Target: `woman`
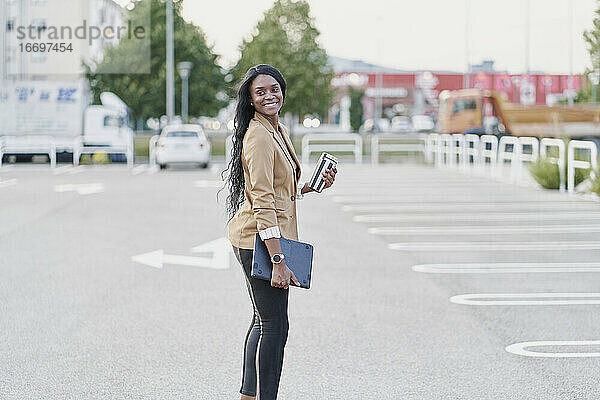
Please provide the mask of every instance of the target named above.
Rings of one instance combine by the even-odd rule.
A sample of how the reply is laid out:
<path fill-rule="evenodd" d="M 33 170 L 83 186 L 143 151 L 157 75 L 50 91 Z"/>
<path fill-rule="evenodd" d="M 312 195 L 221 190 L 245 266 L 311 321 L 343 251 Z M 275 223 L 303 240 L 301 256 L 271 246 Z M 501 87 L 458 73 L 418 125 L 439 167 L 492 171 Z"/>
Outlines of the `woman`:
<path fill-rule="evenodd" d="M 241 399 L 276 400 L 288 330 L 287 304 L 289 283 L 299 284 L 294 275 L 284 262 L 279 240 L 280 236 L 297 241 L 296 200 L 312 190 L 306 184 L 298 185 L 301 174 L 300 166 L 286 128 L 279 123 L 279 113 L 285 100 L 286 83 L 280 72 L 270 65 L 258 65 L 249 69 L 239 87 L 235 118 L 232 157 L 229 165 L 227 209 L 229 216 L 229 238 L 236 256 L 242 266 L 254 312 L 252 321 L 245 339 Z M 273 269 L 271 282 L 250 277 L 256 232 L 266 245 L 273 263 Z M 337 170 L 333 169 L 323 173 L 327 188 L 333 184 Z"/>

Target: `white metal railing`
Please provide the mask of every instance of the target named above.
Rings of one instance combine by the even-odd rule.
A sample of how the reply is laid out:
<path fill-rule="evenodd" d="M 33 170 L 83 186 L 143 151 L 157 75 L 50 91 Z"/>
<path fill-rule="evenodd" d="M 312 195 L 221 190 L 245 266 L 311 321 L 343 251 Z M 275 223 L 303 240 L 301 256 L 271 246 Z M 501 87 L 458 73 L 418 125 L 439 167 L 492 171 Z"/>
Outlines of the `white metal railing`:
<path fill-rule="evenodd" d="M 156 166 L 156 148 L 157 142 L 160 137 L 160 135 L 155 135 L 150 138 L 149 145 L 149 166 L 154 167 Z"/>
<path fill-rule="evenodd" d="M 441 134 L 438 142 L 437 151 L 436 165 L 439 166 L 445 165 L 452 166 L 453 164 L 452 159 L 454 152 L 453 148 L 454 146 L 452 135 L 448 134 Z"/>
<path fill-rule="evenodd" d="M 474 134 L 465 134 L 464 137 L 463 160 L 462 167 L 464 169 L 471 165 L 478 166 L 479 160 L 480 159 L 479 154 L 480 149 L 479 147 L 480 143 L 480 139 L 478 135 Z M 472 161 L 470 160 L 472 156 Z"/>
<path fill-rule="evenodd" d="M 481 135 L 479 143 L 479 147 L 478 168 L 480 172 L 484 172 L 485 170 L 487 160 L 489 159 L 491 168 L 492 175 L 496 175 L 496 170 L 498 155 L 498 137 L 493 135 Z M 490 145 L 490 149 L 486 149 L 488 144 Z"/>
<path fill-rule="evenodd" d="M 541 158 L 558 165 L 560 180 L 559 190 L 565 192 L 565 187 L 569 193 L 573 193 L 575 189 L 575 169 L 590 169 L 590 179 L 596 179 L 598 149 L 595 142 L 583 140 L 573 140 L 568 143 L 567 154 L 565 158 L 565 143 L 562 139 L 526 137 L 504 136 L 499 139 L 496 135 L 450 134 L 443 134 L 431 133 L 424 138 L 424 153 L 426 162 L 433 163 L 438 167 L 443 166 L 454 166 L 458 162 L 462 169 L 467 170 L 472 161 L 476 171 L 484 172 L 488 159 L 491 167 L 491 176 L 495 178 L 502 178 L 505 160 L 510 162 L 510 181 L 516 183 L 521 182 L 523 166 L 524 162 L 535 162 Z M 575 160 L 575 150 L 588 150 L 587 160 Z M 549 148 L 557 148 L 558 157 L 548 156 Z M 565 170 L 566 170 L 567 181 L 565 186 Z M 512 151 L 508 150 L 508 146 L 512 146 Z M 530 152 L 525 147 L 531 147 Z"/>
<path fill-rule="evenodd" d="M 559 190 L 564 193 L 565 189 L 565 144 L 562 139 L 550 138 L 542 138 L 540 142 L 540 158 L 544 159 L 553 164 L 557 164 L 559 172 L 559 177 L 560 181 Z M 558 153 L 558 157 L 548 156 L 547 148 L 553 147 L 557 148 Z"/>
<path fill-rule="evenodd" d="M 309 164 L 310 153 L 319 151 L 334 152 L 350 152 L 354 154 L 356 164 L 357 163 L 362 163 L 362 138 L 359 134 L 353 133 L 336 133 L 332 134 L 306 134 L 302 139 L 302 160 L 303 164 Z M 345 142 L 353 142 L 351 143 L 343 143 Z"/>
<path fill-rule="evenodd" d="M 132 168 L 134 164 L 133 155 L 134 157 L 134 151 L 133 136 L 130 135 L 126 142 L 120 145 L 106 146 L 84 146 L 82 137 L 78 137 L 74 140 L 73 149 L 73 166 L 79 166 L 79 160 L 82 154 L 91 154 L 100 152 L 122 154 L 126 156 L 128 168 Z"/>
<path fill-rule="evenodd" d="M 595 172 L 597 169 L 597 158 L 598 152 L 596 144 L 590 141 L 573 140 L 568 143 L 568 160 L 567 187 L 569 193 L 574 193 L 575 189 L 575 169 L 590 169 L 590 178 L 595 179 Z M 575 160 L 575 149 L 580 150 L 589 150 L 590 154 L 590 161 L 579 160 Z"/>
<path fill-rule="evenodd" d="M 510 161 L 510 179 L 512 182 L 516 182 L 518 177 L 518 172 L 520 152 L 519 138 L 514 136 L 502 136 L 499 141 L 498 148 L 498 152 L 496 170 L 494 176 L 499 178 L 503 177 L 504 162 L 507 160 Z M 512 147 L 512 151 L 508 151 L 507 148 L 510 144 Z"/>
<path fill-rule="evenodd" d="M 385 135 L 373 135 L 371 139 L 371 161 L 373 165 L 379 164 L 379 154 L 383 152 L 409 152 L 422 153 L 426 155 L 426 147 L 424 143 L 427 140 L 422 135 L 416 136 L 398 135 L 389 134 Z M 409 140 L 412 141 L 418 140 L 422 143 L 385 143 L 390 141 L 401 142 L 405 142 Z"/>
<path fill-rule="evenodd" d="M 425 159 L 427 163 L 432 163 L 434 162 L 438 144 L 440 139 L 440 135 L 436 133 L 432 133 L 427 135 L 426 134 L 425 147 Z"/>
<path fill-rule="evenodd" d="M 516 179 L 520 182 L 522 178 L 523 162 L 536 162 L 539 158 L 539 140 L 534 137 L 518 137 L 518 152 L 519 156 L 518 158 L 517 175 Z M 526 153 L 524 149 L 526 145 L 531 147 L 531 153 Z"/>
<path fill-rule="evenodd" d="M 0 155 L 0 167 L 2 164 L 2 156 L 7 153 L 30 154 L 48 154 L 51 168 L 56 167 L 56 144 L 51 136 L 39 135 L 28 135 L 26 136 L 3 136 L 2 141 Z"/>
<path fill-rule="evenodd" d="M 463 168 L 464 168 L 465 164 L 465 150 L 466 144 L 464 134 L 452 134 L 452 143 L 450 151 L 451 156 L 453 165 L 455 164 Z"/>

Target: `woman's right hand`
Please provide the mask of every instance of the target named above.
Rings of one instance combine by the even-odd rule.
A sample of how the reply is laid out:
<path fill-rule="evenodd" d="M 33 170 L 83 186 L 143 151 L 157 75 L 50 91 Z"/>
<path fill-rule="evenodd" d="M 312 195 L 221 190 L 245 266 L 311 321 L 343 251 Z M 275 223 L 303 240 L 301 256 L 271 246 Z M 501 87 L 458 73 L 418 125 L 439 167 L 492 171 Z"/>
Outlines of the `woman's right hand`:
<path fill-rule="evenodd" d="M 285 261 L 282 261 L 281 263 L 273 265 L 271 284 L 272 287 L 276 287 L 284 289 L 288 289 L 291 281 L 292 281 L 298 286 L 300 285 L 293 272 L 285 265 Z"/>

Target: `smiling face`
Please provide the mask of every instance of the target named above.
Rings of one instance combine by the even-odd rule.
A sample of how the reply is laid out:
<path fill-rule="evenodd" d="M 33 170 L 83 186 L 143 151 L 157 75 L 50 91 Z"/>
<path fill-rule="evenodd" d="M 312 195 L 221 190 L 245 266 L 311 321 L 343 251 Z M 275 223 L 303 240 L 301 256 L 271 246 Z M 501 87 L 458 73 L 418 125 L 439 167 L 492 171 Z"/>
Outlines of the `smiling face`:
<path fill-rule="evenodd" d="M 260 74 L 255 78 L 250 87 L 250 94 L 252 102 L 256 111 L 268 117 L 278 115 L 283 103 L 283 96 L 280 85 L 274 77 L 264 74 Z"/>

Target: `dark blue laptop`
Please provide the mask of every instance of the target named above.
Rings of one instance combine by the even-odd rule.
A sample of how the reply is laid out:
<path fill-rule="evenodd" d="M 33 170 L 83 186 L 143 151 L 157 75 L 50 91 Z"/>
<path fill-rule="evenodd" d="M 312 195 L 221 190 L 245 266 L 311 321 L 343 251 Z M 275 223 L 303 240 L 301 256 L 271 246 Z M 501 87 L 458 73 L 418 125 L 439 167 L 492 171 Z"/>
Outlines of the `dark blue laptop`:
<path fill-rule="evenodd" d="M 300 287 L 308 289 L 310 288 L 312 268 L 313 252 L 313 246 L 309 244 L 288 239 L 281 237 L 280 243 L 286 266 L 293 272 L 300 284 Z M 270 281 L 272 272 L 272 262 L 266 246 L 257 232 L 255 238 L 255 242 L 251 275 L 253 277 Z M 296 286 L 292 281 L 290 285 Z"/>

